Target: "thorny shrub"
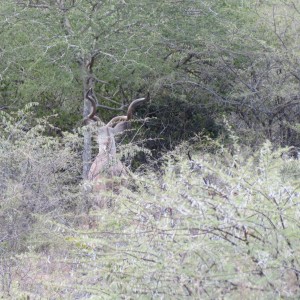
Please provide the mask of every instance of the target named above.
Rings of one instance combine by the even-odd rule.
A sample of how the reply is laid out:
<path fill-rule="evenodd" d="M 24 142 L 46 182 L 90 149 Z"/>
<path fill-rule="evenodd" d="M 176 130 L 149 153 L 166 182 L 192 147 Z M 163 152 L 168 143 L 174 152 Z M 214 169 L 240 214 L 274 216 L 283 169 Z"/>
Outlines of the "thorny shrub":
<path fill-rule="evenodd" d="M 33 108 L 35 103 L 26 106 L 23 110 L 11 114 L 1 111 L 0 120 L 0 174 L 1 178 L 0 185 L 0 239 L 1 243 L 0 256 L 19 252 L 27 249 L 26 239 L 30 233 L 34 224 L 38 221 L 40 214 L 45 218 L 59 219 L 63 212 L 74 208 L 78 186 L 79 165 L 77 156 L 78 140 L 76 134 L 65 133 L 62 138 L 51 137 L 46 134 L 53 126 L 45 119 L 38 119 L 34 118 Z"/>
<path fill-rule="evenodd" d="M 257 153 L 245 155 L 237 145 L 229 152 L 220 145 L 215 148 L 214 154 L 194 153 L 192 161 L 187 159 L 180 153 L 186 153 L 187 149 L 181 147 L 167 156 L 160 174 L 150 171 L 137 178 L 138 187 L 134 192 L 125 188 L 122 194 L 116 196 L 116 207 L 111 210 L 93 213 L 102 220 L 94 225 L 96 230 L 87 235 L 78 235 L 71 240 L 78 246 L 78 255 L 83 250 L 91 266 L 84 264 L 87 272 L 85 279 L 86 287 L 101 284 L 101 289 L 96 292 L 98 296 L 108 295 L 112 298 L 117 297 L 138 297 L 168 299 L 181 299 L 188 297 L 215 299 L 225 298 L 236 299 L 243 297 L 249 299 L 291 297 L 300 296 L 299 261 L 300 243 L 299 239 L 300 227 L 300 166 L 299 161 L 290 158 L 282 159 L 282 153 L 288 149 L 272 151 L 272 145 L 267 141 Z M 293 173 L 288 172 L 290 166 L 293 166 Z"/>
<path fill-rule="evenodd" d="M 300 165 L 298 160 L 282 155 L 287 149 L 274 150 L 268 141 L 255 153 L 239 147 L 236 138 L 233 142 L 229 150 L 216 142 L 206 142 L 206 152 L 202 149 L 194 151 L 185 144 L 168 154 L 160 164 L 160 171 L 149 166 L 140 173 L 132 174 L 134 184 L 122 189 L 118 194 L 111 194 L 114 205 L 108 208 L 91 210 L 89 214 L 76 215 L 71 209 L 68 215 L 69 219 L 86 218 L 88 226 L 82 226 L 83 222 L 73 222 L 78 226 L 66 226 L 57 219 L 55 224 L 44 226 L 45 235 L 40 236 L 38 240 L 30 238 L 31 247 L 27 252 L 14 258 L 20 270 L 18 274 L 11 272 L 11 277 L 2 277 L 9 283 L 18 282 L 19 286 L 10 283 L 10 295 L 25 295 L 36 298 L 117 299 L 183 299 L 189 297 L 197 299 L 255 299 L 297 298 L 300 294 L 299 272 L 300 230 Z M 59 202 L 67 204 L 70 197 L 71 178 L 74 171 L 69 162 L 65 164 L 66 174 L 53 172 L 58 166 L 56 161 L 53 166 L 43 155 L 44 151 L 53 158 L 62 158 L 65 150 L 55 143 L 45 147 L 42 142 L 45 138 L 38 134 L 33 137 L 40 144 L 21 142 L 25 139 L 15 139 L 7 160 L 1 157 L 1 166 L 11 164 L 15 169 L 6 167 L 11 173 L 4 178 L 2 212 L 10 199 L 19 215 L 8 210 L 4 216 L 21 217 L 29 224 L 34 221 L 24 219 L 29 205 L 32 212 L 32 194 L 37 200 L 39 205 L 33 206 L 40 219 L 40 224 L 46 223 L 42 218 L 48 216 Z M 29 171 L 39 172 L 39 162 L 44 159 L 43 168 L 47 175 L 47 185 L 34 173 L 34 183 L 26 176 Z M 31 250 L 47 242 L 57 245 L 41 253 Z M 83 201 L 81 195 L 74 193 L 75 203 Z M 9 233 L 6 225 L 2 228 L 1 237 Z M 20 157 L 21 152 L 29 162 L 29 168 Z M 37 153 L 34 159 L 28 156 L 33 150 Z M 6 242 L 12 242 L 12 235 L 8 235 Z M 24 227 L 20 225 L 16 229 L 20 232 Z M 20 134 L 31 135 L 30 131 Z M 38 181 L 40 189 L 35 189 Z M 60 242 L 55 241 L 55 237 L 59 237 Z M 186 157 L 189 151 L 191 160 Z M 13 187 L 17 192 L 10 192 Z"/>

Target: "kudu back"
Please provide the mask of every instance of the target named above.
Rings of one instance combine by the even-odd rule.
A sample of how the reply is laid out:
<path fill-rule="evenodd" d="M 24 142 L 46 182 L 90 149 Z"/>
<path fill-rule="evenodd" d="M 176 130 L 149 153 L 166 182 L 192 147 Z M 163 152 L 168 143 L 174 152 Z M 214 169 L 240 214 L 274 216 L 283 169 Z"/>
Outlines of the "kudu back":
<path fill-rule="evenodd" d="M 146 96 L 148 97 L 136 99 L 129 105 L 126 116 L 117 116 L 113 118 L 105 125 L 98 128 L 97 133 L 97 142 L 99 147 L 99 151 L 90 168 L 88 175 L 88 180 L 92 183 L 95 196 L 96 205 L 99 207 L 104 207 L 107 203 L 105 195 L 108 190 L 116 193 L 121 185 L 125 184 L 126 178 L 128 173 L 127 169 L 117 157 L 117 153 L 115 135 L 119 134 L 128 129 L 136 107 L 148 101 L 149 95 Z M 86 97 L 91 103 L 91 112 L 84 120 L 85 124 L 101 121 L 96 115 L 96 100 L 94 99 L 92 90 L 91 89 L 86 93 Z"/>

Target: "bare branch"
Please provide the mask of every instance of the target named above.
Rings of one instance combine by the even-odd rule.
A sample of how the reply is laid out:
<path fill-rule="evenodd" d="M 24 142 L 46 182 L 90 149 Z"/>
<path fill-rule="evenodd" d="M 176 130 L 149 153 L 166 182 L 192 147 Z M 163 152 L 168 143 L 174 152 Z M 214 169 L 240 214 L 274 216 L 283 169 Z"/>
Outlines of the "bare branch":
<path fill-rule="evenodd" d="M 118 107 L 120 108 L 115 108 L 100 104 L 97 104 L 97 108 L 98 107 L 108 110 L 117 111 L 123 111 L 125 107 L 124 106 Z"/>
<path fill-rule="evenodd" d="M 49 9 L 50 7 L 49 5 L 43 4 L 34 4 L 30 2 L 28 3 L 23 2 L 19 2 L 16 4 L 21 6 L 33 8 L 45 9 Z"/>

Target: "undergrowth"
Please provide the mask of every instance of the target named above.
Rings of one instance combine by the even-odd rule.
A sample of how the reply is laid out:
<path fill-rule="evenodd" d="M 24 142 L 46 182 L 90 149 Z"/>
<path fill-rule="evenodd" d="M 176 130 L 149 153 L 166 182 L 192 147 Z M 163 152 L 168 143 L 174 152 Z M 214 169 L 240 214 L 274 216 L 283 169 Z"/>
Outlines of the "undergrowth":
<path fill-rule="evenodd" d="M 0 279 L 3 298 L 24 299 L 207 299 L 278 299 L 299 297 L 300 211 L 300 161 L 281 155 L 286 149 L 274 150 L 268 141 L 254 154 L 233 143 L 229 150 L 216 142 L 210 142 L 210 151 L 198 150 L 194 151 L 185 144 L 163 158 L 158 171 L 150 166 L 142 172 L 133 174 L 132 184 L 124 188 L 117 194 L 110 193 L 113 205 L 109 208 L 78 211 L 79 203 L 87 203 L 86 195 L 78 191 L 79 184 L 71 180 L 75 176 L 78 159 L 72 147 L 60 147 L 57 141 L 33 132 L 21 130 L 18 138 L 8 138 L 12 130 L 5 127 L 8 134 L 1 139 L 1 149 L 0 165 L 2 173 L 0 219 L 2 223 L 0 241 Z M 25 176 L 32 171 L 32 180 Z M 69 201 L 75 203 L 73 208 Z"/>

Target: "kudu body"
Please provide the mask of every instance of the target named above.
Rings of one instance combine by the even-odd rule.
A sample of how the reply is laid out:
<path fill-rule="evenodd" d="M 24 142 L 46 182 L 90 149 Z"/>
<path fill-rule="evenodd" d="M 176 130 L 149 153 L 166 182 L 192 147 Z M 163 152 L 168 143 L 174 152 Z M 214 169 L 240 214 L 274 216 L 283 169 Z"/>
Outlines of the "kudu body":
<path fill-rule="evenodd" d="M 97 131 L 97 140 L 99 147 L 99 152 L 92 164 L 88 176 L 88 180 L 92 182 L 97 204 L 99 206 L 104 206 L 103 196 L 107 190 L 115 192 L 122 183 L 123 185 L 128 171 L 126 168 L 116 156 L 116 146 L 115 135 L 123 132 L 129 128 L 129 122 L 132 118 L 135 108 L 148 100 L 148 95 L 147 98 L 140 98 L 135 100 L 129 105 L 126 116 L 119 116 L 115 117 L 105 125 L 102 125 Z M 96 115 L 96 102 L 93 96 L 92 90 L 88 90 L 86 97 L 91 103 L 92 107 L 90 114 L 85 118 L 84 123 L 86 124 L 101 121 Z"/>

